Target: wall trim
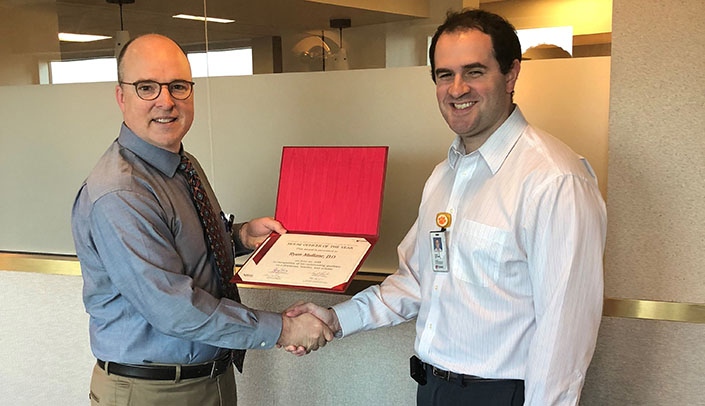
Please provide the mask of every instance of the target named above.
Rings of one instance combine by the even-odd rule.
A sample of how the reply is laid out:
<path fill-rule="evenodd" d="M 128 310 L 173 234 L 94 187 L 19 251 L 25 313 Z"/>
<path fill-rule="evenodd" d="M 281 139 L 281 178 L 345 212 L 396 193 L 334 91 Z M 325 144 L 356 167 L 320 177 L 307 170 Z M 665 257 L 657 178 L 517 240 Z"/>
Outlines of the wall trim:
<path fill-rule="evenodd" d="M 10 271 L 27 272 L 62 275 L 81 276 L 79 261 L 75 255 L 41 254 L 16 252 L 0 251 L 0 270 Z"/>
<path fill-rule="evenodd" d="M 696 303 L 674 302 L 635 299 L 609 298 L 605 298 L 603 309 L 603 316 L 612 317 L 641 319 L 695 323 L 705 323 L 705 304 Z"/>
<path fill-rule="evenodd" d="M 705 323 L 705 303 L 697 303 L 673 302 L 637 299 L 613 298 L 605 298 L 603 308 L 603 316 L 610 317 L 693 323 Z M 27 253 L 0 251 L 0 270 L 8 271 L 31 272 L 49 274 L 80 276 L 80 265 L 76 255 L 66 255 Z M 380 283 L 388 275 L 365 272 L 358 272 L 345 295 L 352 295 L 372 285 Z M 252 285 L 241 284 L 241 288 L 263 288 Z"/>

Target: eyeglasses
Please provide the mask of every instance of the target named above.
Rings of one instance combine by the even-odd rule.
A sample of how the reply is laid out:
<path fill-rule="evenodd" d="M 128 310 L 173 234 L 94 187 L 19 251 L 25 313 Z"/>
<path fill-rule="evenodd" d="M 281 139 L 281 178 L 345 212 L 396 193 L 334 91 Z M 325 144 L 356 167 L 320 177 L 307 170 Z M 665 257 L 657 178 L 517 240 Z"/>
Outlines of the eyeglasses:
<path fill-rule="evenodd" d="M 185 100 L 192 94 L 194 82 L 183 80 L 177 80 L 167 83 L 162 83 L 150 80 L 144 80 L 146 81 L 128 82 L 119 82 L 120 84 L 129 85 L 133 85 L 139 98 L 146 101 L 156 100 L 160 95 L 163 86 L 167 86 L 169 93 L 174 99 L 181 100 Z"/>

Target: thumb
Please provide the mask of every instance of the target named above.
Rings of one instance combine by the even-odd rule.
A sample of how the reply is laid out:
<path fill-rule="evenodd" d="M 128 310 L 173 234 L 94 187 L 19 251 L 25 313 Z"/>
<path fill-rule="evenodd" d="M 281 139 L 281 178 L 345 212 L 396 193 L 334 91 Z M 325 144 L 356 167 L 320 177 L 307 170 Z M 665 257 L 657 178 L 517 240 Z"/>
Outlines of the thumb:
<path fill-rule="evenodd" d="M 304 313 L 308 312 L 308 311 L 305 305 L 307 304 L 303 301 L 297 301 L 297 302 L 288 307 L 284 312 L 284 314 L 288 317 L 296 317 Z"/>

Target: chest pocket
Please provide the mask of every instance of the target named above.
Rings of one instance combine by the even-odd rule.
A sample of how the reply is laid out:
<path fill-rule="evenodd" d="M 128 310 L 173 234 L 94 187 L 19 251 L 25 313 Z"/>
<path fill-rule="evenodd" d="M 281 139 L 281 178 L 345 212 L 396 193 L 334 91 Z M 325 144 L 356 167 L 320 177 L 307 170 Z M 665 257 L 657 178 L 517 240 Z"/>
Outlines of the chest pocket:
<path fill-rule="evenodd" d="M 451 272 L 454 277 L 469 283 L 480 286 L 489 286 L 495 284 L 499 278 L 505 243 L 508 236 L 507 231 L 494 227 L 468 220 L 464 220 L 457 225 L 458 227 L 451 243 Z"/>

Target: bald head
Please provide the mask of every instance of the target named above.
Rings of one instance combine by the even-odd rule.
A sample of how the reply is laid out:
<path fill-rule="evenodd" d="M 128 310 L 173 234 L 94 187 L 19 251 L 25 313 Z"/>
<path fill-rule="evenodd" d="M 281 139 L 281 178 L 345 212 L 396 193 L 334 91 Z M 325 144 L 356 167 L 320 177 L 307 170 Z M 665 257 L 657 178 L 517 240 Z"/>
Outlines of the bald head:
<path fill-rule="evenodd" d="M 133 39 L 125 45 L 118 58 L 118 67 L 119 81 L 115 93 L 117 102 L 122 112 L 125 125 L 139 137 L 149 143 L 172 152 L 179 152 L 181 145 L 181 141 L 190 128 L 194 117 L 194 97 L 192 92 L 185 98 L 172 96 L 169 89 L 173 82 L 192 82 L 192 74 L 187 56 L 175 42 L 167 37 L 155 34 L 148 34 Z M 137 87 L 144 83 L 159 84 L 159 91 L 153 99 L 144 100 L 137 93 Z"/>
<path fill-rule="evenodd" d="M 169 38 L 165 36 L 157 34 L 144 34 L 128 41 L 123 47 L 117 58 L 118 81 L 124 81 L 125 58 L 129 60 L 132 55 L 136 54 L 138 55 L 146 49 L 153 47 L 165 49 L 175 47 L 178 51 L 187 61 L 186 54 L 178 44 Z"/>

